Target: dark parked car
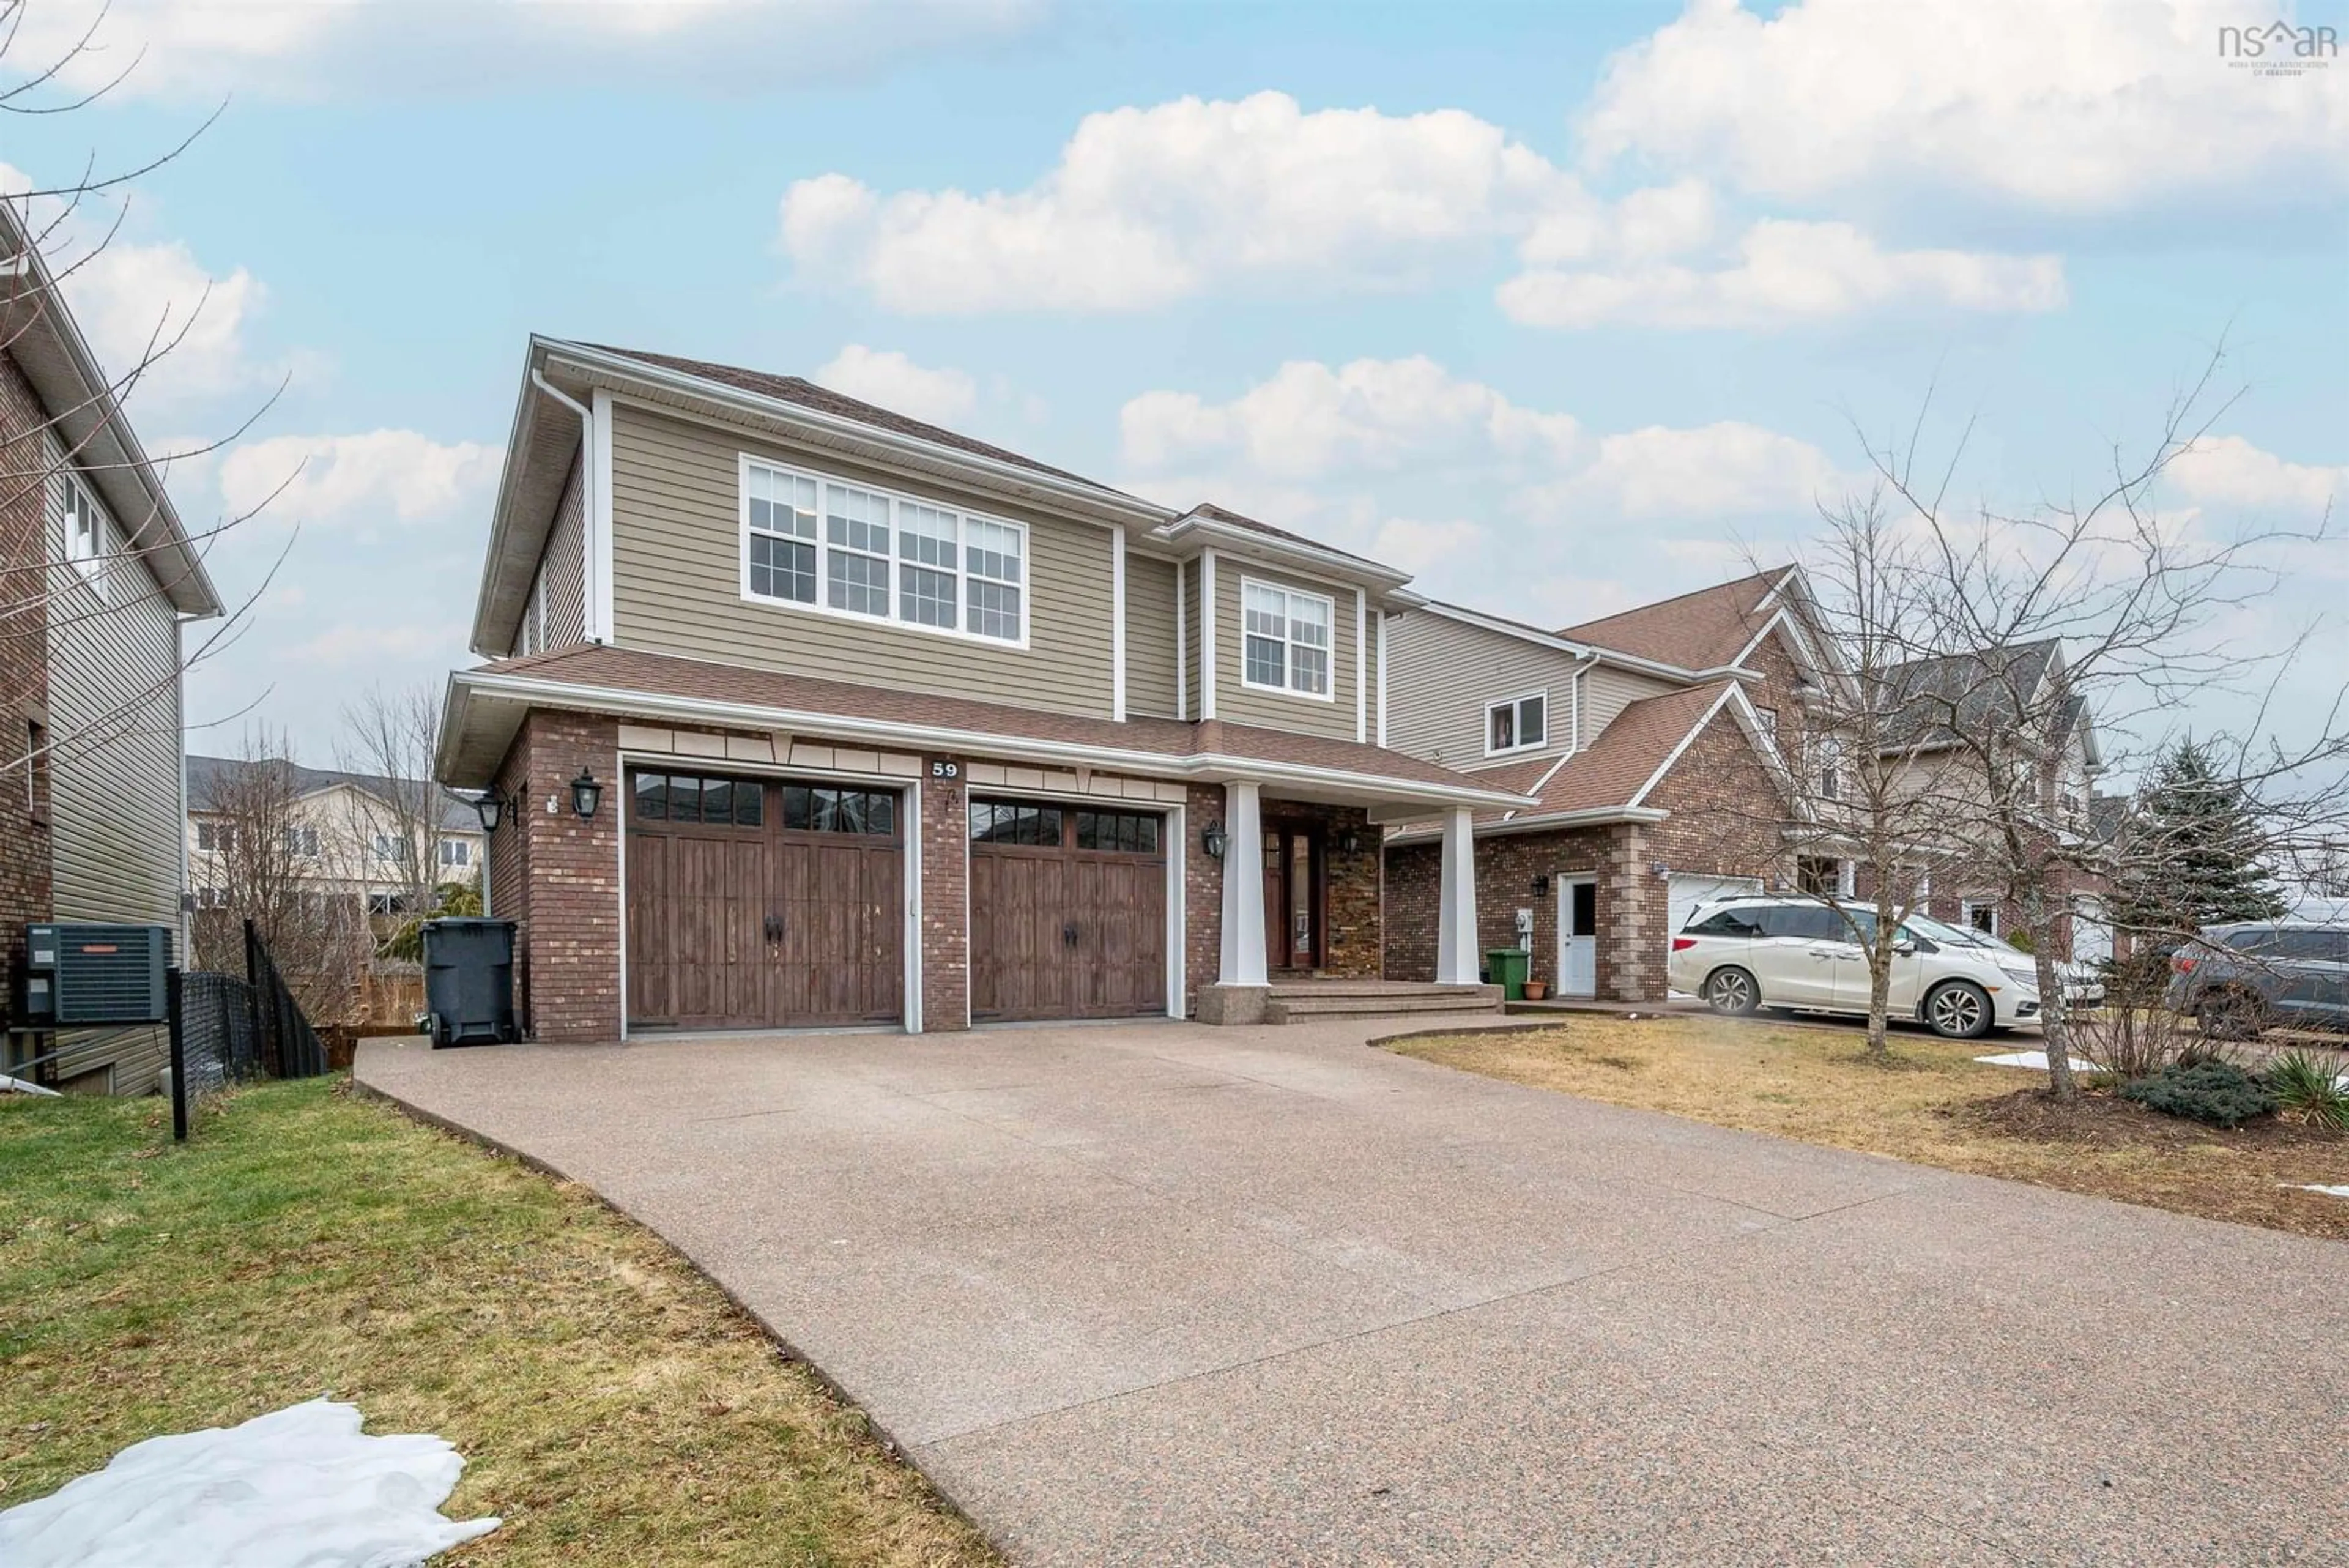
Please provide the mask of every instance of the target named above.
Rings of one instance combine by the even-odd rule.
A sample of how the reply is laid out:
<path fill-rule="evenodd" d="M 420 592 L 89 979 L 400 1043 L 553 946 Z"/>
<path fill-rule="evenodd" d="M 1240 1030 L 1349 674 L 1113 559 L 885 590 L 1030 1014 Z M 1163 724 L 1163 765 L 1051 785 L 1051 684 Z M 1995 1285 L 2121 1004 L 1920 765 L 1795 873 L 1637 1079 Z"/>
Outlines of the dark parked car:
<path fill-rule="evenodd" d="M 2204 1034 L 2220 1040 L 2249 1040 L 2269 1027 L 2349 1030 L 2349 927 L 2289 920 L 2208 927 L 2172 957 L 2168 1004 L 2175 1011 L 2194 1015 Z"/>

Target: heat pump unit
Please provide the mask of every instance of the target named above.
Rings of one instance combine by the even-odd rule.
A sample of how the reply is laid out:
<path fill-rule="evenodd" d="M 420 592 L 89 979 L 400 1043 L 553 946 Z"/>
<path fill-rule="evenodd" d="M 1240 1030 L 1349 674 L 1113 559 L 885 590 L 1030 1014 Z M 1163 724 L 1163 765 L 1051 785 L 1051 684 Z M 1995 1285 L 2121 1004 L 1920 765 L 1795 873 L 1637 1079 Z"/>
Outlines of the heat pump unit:
<path fill-rule="evenodd" d="M 165 926 L 53 923 L 27 925 L 23 984 L 24 1024 L 34 1029 L 160 1023 L 169 1017 L 165 975 L 171 959 L 171 931 Z"/>

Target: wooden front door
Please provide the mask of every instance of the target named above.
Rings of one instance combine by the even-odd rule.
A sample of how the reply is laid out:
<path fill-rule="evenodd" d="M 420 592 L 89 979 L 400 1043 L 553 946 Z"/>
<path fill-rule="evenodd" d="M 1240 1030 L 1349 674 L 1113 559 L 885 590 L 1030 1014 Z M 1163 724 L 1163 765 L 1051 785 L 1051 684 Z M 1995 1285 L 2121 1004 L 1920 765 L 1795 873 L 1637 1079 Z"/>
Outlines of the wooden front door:
<path fill-rule="evenodd" d="M 894 793 L 642 770 L 630 775 L 627 797 L 628 1014 L 632 1029 L 790 1027 L 895 1021 L 903 1011 L 903 846 L 898 797 Z"/>
<path fill-rule="evenodd" d="M 1157 814 L 1026 801 L 972 800 L 969 806 L 969 924 L 972 1016 L 984 1020 L 1035 1020 L 1130 1016 L 1164 1012 L 1166 1005 L 1166 870 L 1163 820 Z"/>
<path fill-rule="evenodd" d="M 1319 826 L 1267 820 L 1263 826 L 1264 896 L 1268 970 L 1316 970 L 1325 962 L 1326 856 Z"/>

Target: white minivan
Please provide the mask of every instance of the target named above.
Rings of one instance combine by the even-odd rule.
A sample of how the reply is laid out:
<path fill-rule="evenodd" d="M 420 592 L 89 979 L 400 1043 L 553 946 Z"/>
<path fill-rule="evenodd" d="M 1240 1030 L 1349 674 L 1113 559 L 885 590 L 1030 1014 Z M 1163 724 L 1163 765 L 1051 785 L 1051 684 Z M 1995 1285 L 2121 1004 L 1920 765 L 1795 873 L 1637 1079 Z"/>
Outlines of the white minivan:
<path fill-rule="evenodd" d="M 1861 944 L 1876 929 L 1874 910 L 1828 905 L 1806 898 L 1754 896 L 1700 906 L 1672 940 L 1669 972 L 1671 989 L 1696 994 L 1718 1012 L 1742 1015 L 1761 1009 L 1866 1014 L 1870 976 Z M 2041 1000 L 2032 957 L 1989 938 L 1914 914 L 1902 922 L 1891 972 L 1889 1000 L 1893 1017 L 1914 1017 L 1942 1036 L 1963 1039 L 2039 1020 Z"/>

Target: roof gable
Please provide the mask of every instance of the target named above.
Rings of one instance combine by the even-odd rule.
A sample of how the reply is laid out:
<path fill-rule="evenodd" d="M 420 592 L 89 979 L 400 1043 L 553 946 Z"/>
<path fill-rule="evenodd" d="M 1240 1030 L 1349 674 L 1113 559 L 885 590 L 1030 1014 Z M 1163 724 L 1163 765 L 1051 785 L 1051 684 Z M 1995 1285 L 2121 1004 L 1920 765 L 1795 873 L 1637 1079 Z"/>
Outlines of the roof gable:
<path fill-rule="evenodd" d="M 1708 670 L 1731 667 L 1762 630 L 1774 612 L 1776 589 L 1795 568 L 1783 566 L 1559 629 L 1555 635 L 1686 670 Z"/>

